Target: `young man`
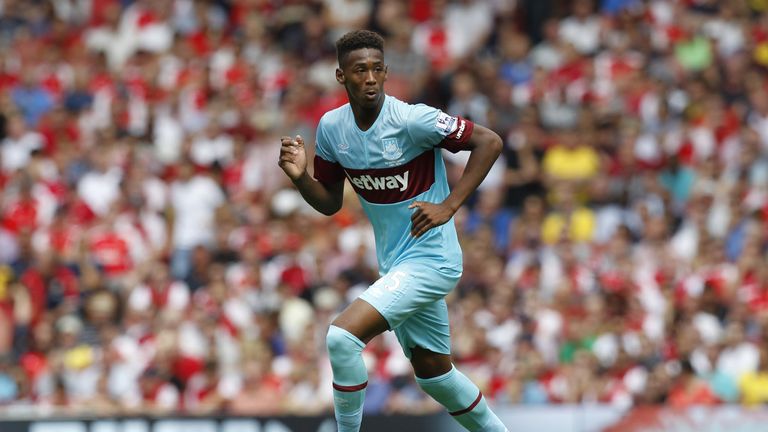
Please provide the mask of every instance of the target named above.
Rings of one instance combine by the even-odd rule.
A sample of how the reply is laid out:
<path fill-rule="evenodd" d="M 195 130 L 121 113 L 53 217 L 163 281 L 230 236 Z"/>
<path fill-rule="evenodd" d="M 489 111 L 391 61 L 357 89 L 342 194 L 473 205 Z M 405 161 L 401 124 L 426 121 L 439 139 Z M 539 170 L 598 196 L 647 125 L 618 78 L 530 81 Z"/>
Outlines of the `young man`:
<path fill-rule="evenodd" d="M 385 330 L 393 330 L 415 371 L 416 380 L 423 390 L 443 405 L 469 431 L 504 432 L 506 428 L 488 406 L 478 388 L 451 364 L 449 325 L 445 296 L 454 288 L 462 273 L 462 257 L 452 216 L 481 182 L 502 150 L 502 141 L 495 133 L 468 120 L 451 116 L 429 106 L 407 104 L 385 94 L 383 86 L 388 74 L 383 55 L 383 39 L 376 33 L 362 30 L 348 33 L 336 42 L 339 66 L 335 78 L 347 91 L 350 103 L 323 115 L 317 130 L 314 180 L 306 172 L 307 162 L 303 138 L 283 137 L 279 164 L 309 204 L 325 215 L 332 215 L 342 207 L 344 180 L 348 179 L 355 190 L 373 226 L 381 277 L 333 321 L 327 335 L 327 345 L 333 373 L 335 413 L 339 432 L 357 432 L 360 428 L 367 375 L 361 353 L 367 342 Z M 453 151 L 468 150 L 472 152 L 463 175 L 451 192 L 448 187 L 441 148 Z"/>

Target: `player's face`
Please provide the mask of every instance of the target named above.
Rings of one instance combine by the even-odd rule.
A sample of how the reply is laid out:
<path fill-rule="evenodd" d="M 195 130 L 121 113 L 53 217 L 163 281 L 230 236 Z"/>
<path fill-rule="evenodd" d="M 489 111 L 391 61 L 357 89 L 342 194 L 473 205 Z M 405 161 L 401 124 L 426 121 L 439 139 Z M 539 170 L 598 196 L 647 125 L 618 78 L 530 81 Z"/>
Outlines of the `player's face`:
<path fill-rule="evenodd" d="M 387 67 L 384 63 L 383 54 L 379 49 L 364 48 L 350 52 L 344 60 L 341 69 L 337 69 L 336 74 L 337 81 L 345 86 L 351 103 L 366 108 L 374 108 L 379 106 L 384 96 L 383 86 L 387 76 Z"/>

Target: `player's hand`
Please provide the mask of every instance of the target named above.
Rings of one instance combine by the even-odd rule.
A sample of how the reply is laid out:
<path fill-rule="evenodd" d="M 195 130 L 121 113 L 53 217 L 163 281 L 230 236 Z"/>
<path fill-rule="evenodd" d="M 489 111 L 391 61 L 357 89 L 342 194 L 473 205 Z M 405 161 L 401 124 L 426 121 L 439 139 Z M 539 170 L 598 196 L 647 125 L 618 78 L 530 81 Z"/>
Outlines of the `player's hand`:
<path fill-rule="evenodd" d="M 298 180 L 306 171 L 307 163 L 306 153 L 303 138 L 297 134 L 295 139 L 284 135 L 281 139 L 281 147 L 279 165 L 288 176 L 294 181 Z"/>
<path fill-rule="evenodd" d="M 416 209 L 412 214 L 411 219 L 412 223 L 411 230 L 411 235 L 418 238 L 430 229 L 444 224 L 450 220 L 454 212 L 447 204 L 438 204 L 420 201 L 415 201 L 409 205 L 409 209 Z"/>

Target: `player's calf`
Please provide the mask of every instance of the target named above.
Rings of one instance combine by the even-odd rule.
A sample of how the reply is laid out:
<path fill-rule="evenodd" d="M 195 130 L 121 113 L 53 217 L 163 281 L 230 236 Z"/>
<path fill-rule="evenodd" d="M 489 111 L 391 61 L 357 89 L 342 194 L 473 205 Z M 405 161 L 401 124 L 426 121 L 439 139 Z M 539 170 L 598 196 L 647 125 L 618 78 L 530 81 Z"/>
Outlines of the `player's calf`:
<path fill-rule="evenodd" d="M 363 405 L 368 376 L 361 354 L 365 344 L 352 334 L 337 326 L 331 325 L 327 333 L 326 342 L 333 373 L 334 401 L 335 414 L 339 432 L 358 432 L 362 421 Z"/>
<path fill-rule="evenodd" d="M 432 378 L 422 378 L 416 377 L 417 382 L 423 390 L 446 408 L 456 421 L 469 431 L 476 432 L 503 432 L 508 431 L 498 417 L 491 411 L 478 387 L 456 368 L 452 368 L 448 373 Z"/>

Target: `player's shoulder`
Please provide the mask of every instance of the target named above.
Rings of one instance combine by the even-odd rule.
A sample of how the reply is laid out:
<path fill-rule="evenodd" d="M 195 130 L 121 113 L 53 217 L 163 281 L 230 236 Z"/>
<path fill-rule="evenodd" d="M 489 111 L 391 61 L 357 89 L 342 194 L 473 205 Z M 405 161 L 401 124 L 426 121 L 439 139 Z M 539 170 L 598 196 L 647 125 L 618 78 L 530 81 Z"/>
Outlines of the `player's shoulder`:
<path fill-rule="evenodd" d="M 324 113 L 319 122 L 318 127 L 327 131 L 342 126 L 345 121 L 350 114 L 351 110 L 350 104 L 348 103 Z"/>
<path fill-rule="evenodd" d="M 413 104 L 397 99 L 396 97 L 387 95 L 387 115 L 397 122 L 405 122 L 412 118 L 414 111 L 422 109 L 429 106 L 422 104 Z"/>
<path fill-rule="evenodd" d="M 406 119 L 417 120 L 426 115 L 436 115 L 434 114 L 440 111 L 436 108 L 424 103 L 409 103 L 400 101 L 395 99 L 396 103 L 393 104 L 396 108 Z"/>

